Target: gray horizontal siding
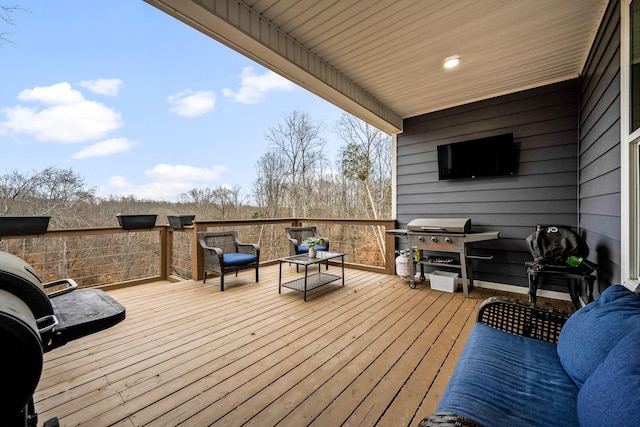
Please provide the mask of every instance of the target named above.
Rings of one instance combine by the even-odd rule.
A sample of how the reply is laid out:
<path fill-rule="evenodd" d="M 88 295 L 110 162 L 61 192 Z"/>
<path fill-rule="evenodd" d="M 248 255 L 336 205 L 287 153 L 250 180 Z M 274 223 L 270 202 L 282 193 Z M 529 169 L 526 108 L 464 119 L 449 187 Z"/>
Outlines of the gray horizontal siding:
<path fill-rule="evenodd" d="M 471 217 L 474 231 L 496 230 L 502 232 L 499 240 L 473 244 L 471 253 L 494 256 L 492 261 L 472 261 L 475 277 L 480 280 L 526 286 L 527 280 L 524 262 L 532 259 L 524 239 L 535 230 L 536 223 L 555 223 L 577 226 L 578 80 L 572 80 L 433 113 L 405 120 L 403 133 L 398 136 L 397 162 L 397 217 L 400 227 L 416 217 Z M 496 135 L 511 132 L 519 148 L 519 175 L 471 180 L 438 181 L 437 168 L 437 145 Z"/>
<path fill-rule="evenodd" d="M 620 146 L 620 5 L 616 0 L 610 2 L 583 70 L 580 88 L 579 208 L 579 220 L 581 233 L 591 249 L 590 259 L 598 264 L 598 286 L 597 293 L 613 283 L 620 283 L 621 249 Z"/>

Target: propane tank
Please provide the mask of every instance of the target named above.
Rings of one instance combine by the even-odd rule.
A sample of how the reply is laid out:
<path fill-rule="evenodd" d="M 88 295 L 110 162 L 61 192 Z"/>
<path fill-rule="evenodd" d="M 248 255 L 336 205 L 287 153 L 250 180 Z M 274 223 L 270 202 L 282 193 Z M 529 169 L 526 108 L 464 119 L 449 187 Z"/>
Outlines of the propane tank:
<path fill-rule="evenodd" d="M 396 274 L 401 277 L 410 277 L 412 274 L 412 264 L 409 253 L 409 250 L 401 250 L 399 256 L 396 257 L 395 262 L 396 270 Z"/>

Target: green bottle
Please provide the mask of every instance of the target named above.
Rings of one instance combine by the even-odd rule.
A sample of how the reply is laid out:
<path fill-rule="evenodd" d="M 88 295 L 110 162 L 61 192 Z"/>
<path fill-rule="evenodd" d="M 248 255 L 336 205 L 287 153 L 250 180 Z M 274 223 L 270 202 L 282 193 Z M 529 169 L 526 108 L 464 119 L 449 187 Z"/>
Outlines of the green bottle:
<path fill-rule="evenodd" d="M 582 257 L 574 256 L 569 256 L 566 260 L 566 262 L 569 266 L 574 267 L 582 271 L 587 274 L 591 274 L 597 267 L 597 265 L 586 259 Z"/>

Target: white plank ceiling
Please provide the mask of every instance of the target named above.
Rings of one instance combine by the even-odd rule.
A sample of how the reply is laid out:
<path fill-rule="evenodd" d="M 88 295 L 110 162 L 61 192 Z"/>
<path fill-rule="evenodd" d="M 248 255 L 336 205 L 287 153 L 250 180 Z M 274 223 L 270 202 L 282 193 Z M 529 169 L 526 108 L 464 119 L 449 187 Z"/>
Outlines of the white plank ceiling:
<path fill-rule="evenodd" d="M 236 0 L 144 0 L 359 117 L 390 133 L 401 132 L 402 119 L 480 100 L 577 77 L 581 72 L 608 0 Z M 456 69 L 444 70 L 444 58 L 458 55 L 461 62 Z"/>

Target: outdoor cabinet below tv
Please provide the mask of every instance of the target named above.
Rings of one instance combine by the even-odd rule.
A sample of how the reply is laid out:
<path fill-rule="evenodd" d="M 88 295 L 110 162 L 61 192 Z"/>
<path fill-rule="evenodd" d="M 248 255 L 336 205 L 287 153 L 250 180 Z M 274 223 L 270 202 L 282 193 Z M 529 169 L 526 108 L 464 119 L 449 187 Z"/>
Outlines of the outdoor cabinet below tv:
<path fill-rule="evenodd" d="M 518 167 L 518 155 L 517 148 L 513 140 L 513 133 L 505 134 L 437 146 L 439 180 L 460 179 L 471 179 L 485 177 L 516 175 Z"/>

